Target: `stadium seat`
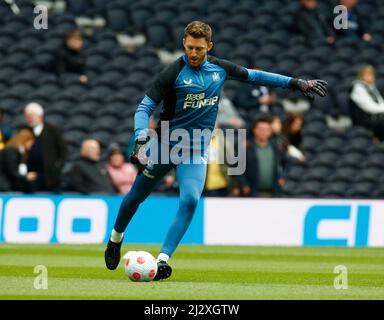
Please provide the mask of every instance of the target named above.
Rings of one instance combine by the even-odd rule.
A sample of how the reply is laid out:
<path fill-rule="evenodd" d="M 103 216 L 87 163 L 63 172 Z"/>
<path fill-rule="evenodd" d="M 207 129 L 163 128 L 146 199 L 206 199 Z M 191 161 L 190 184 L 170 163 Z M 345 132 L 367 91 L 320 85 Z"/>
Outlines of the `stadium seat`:
<path fill-rule="evenodd" d="M 366 182 L 376 183 L 380 177 L 382 173 L 382 170 L 379 168 L 373 168 L 365 167 L 359 172 L 355 178 L 355 180 L 357 184 L 361 183 Z"/>
<path fill-rule="evenodd" d="M 66 0 L 67 2 L 67 8 L 68 12 L 76 16 L 83 16 L 87 14 L 87 11 L 89 11 L 91 5 L 88 0 Z"/>
<path fill-rule="evenodd" d="M 112 136 L 110 132 L 108 131 L 96 131 L 98 132 L 94 132 L 89 135 L 92 138 L 97 140 L 100 144 L 102 149 L 106 149 L 112 140 Z"/>
<path fill-rule="evenodd" d="M 1 98 L 1 107 L 4 111 L 13 116 L 19 114 L 22 106 L 22 103 L 18 97 L 6 97 L 6 96 Z"/>
<path fill-rule="evenodd" d="M 373 184 L 369 182 L 364 182 L 362 183 L 358 183 L 350 185 L 351 186 L 347 188 L 345 195 L 348 198 L 354 198 L 367 199 L 372 198 L 373 194 Z"/>
<path fill-rule="evenodd" d="M 318 181 L 314 180 L 304 180 L 298 184 L 297 189 L 296 196 L 300 198 L 307 198 L 318 197 L 320 194 L 321 189 L 322 191 L 322 183 Z"/>
<path fill-rule="evenodd" d="M 92 117 L 94 114 L 95 110 L 96 110 L 101 107 L 101 102 L 98 100 L 89 99 L 81 102 L 75 105 L 73 105 L 69 106 L 69 111 L 71 118 L 76 116 L 83 115 L 88 117 Z"/>
<path fill-rule="evenodd" d="M 382 185 L 378 185 L 380 186 L 375 187 L 373 191 L 372 192 L 372 198 L 380 199 L 384 199 L 384 187 Z"/>
<path fill-rule="evenodd" d="M 78 149 L 76 153 L 79 151 L 79 147 L 84 139 L 87 135 L 84 131 L 80 130 L 73 130 L 69 131 L 66 131 L 63 133 L 65 141 L 71 146 L 72 146 Z"/>
<path fill-rule="evenodd" d="M 308 135 L 304 135 L 304 138 L 301 146 L 304 152 L 304 153 L 308 154 L 309 153 L 315 153 L 319 149 L 319 145 L 321 140 L 319 137 Z"/>
<path fill-rule="evenodd" d="M 302 135 L 305 136 L 311 136 L 319 138 L 322 138 L 327 130 L 326 124 L 322 121 L 318 121 L 314 122 L 311 122 L 307 124 L 305 124 L 303 129 L 302 131 Z"/>
<path fill-rule="evenodd" d="M 382 153 L 379 153 L 375 154 L 370 154 L 364 161 L 364 163 L 366 167 L 384 169 L 384 154 Z"/>
<path fill-rule="evenodd" d="M 333 181 L 330 183 L 326 184 L 322 190 L 320 192 L 320 196 L 323 198 L 336 198 L 336 199 L 340 198 L 344 198 L 346 191 L 346 190 L 349 185 L 347 182 L 341 181 Z"/>
<path fill-rule="evenodd" d="M 314 167 L 308 169 L 305 173 L 305 180 L 307 179 L 309 180 L 322 182 L 325 181 L 328 176 L 331 172 L 331 170 L 329 166 L 319 166 L 321 165 Z"/>
<path fill-rule="evenodd" d="M 343 153 L 346 153 L 355 151 L 363 153 L 365 153 L 366 148 L 373 142 L 369 139 L 361 137 L 357 137 L 354 139 L 350 139 L 349 138 L 348 143 L 345 144 L 343 149 Z"/>
<path fill-rule="evenodd" d="M 145 7 L 139 6 L 141 7 L 131 7 L 130 11 L 130 15 L 132 19 L 135 29 L 137 32 L 141 32 L 143 33 L 145 31 L 146 21 L 152 17 L 152 12 L 151 8 L 146 6 Z"/>
<path fill-rule="evenodd" d="M 362 138 L 367 140 L 371 140 L 372 138 L 373 137 L 371 132 L 367 129 L 363 127 L 359 126 L 352 126 L 346 133 L 346 138 L 351 141 L 356 139 L 357 138 Z"/>
<path fill-rule="evenodd" d="M 104 55 L 99 54 L 96 54 L 89 56 L 86 61 L 86 66 L 88 70 L 98 73 L 100 73 L 101 70 L 104 65 L 108 60 L 108 58 L 103 54 Z"/>
<path fill-rule="evenodd" d="M 336 153 L 340 153 L 342 149 L 345 144 L 345 140 L 341 137 L 335 136 L 334 137 L 330 137 L 324 140 L 319 146 L 318 152 L 321 153 L 330 151 L 331 152 Z"/>
<path fill-rule="evenodd" d="M 297 193 L 297 189 L 299 184 L 296 182 L 288 179 L 282 188 L 282 194 L 285 196 L 292 197 L 296 195 Z"/>
<path fill-rule="evenodd" d="M 76 131 L 80 131 L 84 133 L 88 133 L 90 130 L 90 126 L 92 122 L 91 117 L 85 116 L 87 115 L 78 114 L 74 117 L 71 117 L 71 121 L 67 122 L 63 127 L 64 132 Z"/>
<path fill-rule="evenodd" d="M 96 14 L 100 15 L 104 15 L 105 13 L 107 2 L 104 0 L 92 0 L 92 5 L 94 10 Z"/>
<path fill-rule="evenodd" d="M 152 19 L 147 21 L 145 29 L 146 31 L 147 41 L 149 45 L 154 47 L 155 48 L 164 48 L 164 47 L 169 49 L 173 47 L 173 41 L 169 27 L 166 23 Z"/>
<path fill-rule="evenodd" d="M 64 126 L 65 122 L 65 117 L 59 114 L 47 114 L 45 117 L 46 122 L 56 126 L 57 127 L 61 129 Z"/>
<path fill-rule="evenodd" d="M 339 155 L 335 152 L 327 151 L 328 152 L 319 153 L 315 156 L 308 159 L 308 165 L 311 167 L 325 166 L 329 168 L 332 168 L 337 160 L 339 159 Z"/>
<path fill-rule="evenodd" d="M 364 157 L 364 153 L 359 152 L 355 151 L 350 151 L 352 152 L 344 153 L 343 153 L 342 157 L 335 163 L 335 167 L 336 166 L 339 168 L 346 166 L 350 166 L 356 168 L 360 168 L 362 161 Z"/>
<path fill-rule="evenodd" d="M 293 166 L 289 166 L 287 174 L 287 179 L 293 181 L 300 181 L 303 177 L 306 171 L 306 168 L 302 165 L 291 165 Z"/>
<path fill-rule="evenodd" d="M 116 126 L 118 122 L 118 118 L 111 116 L 106 116 L 106 115 L 102 117 L 98 117 L 99 120 L 93 121 L 90 126 L 90 132 L 98 132 L 102 131 L 111 133 L 112 135 L 116 130 Z"/>

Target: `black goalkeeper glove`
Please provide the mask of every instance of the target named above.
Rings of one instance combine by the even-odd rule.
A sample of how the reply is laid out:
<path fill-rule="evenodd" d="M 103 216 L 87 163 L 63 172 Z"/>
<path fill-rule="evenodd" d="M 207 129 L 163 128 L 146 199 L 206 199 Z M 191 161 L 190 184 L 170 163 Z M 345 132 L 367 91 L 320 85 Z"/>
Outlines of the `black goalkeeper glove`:
<path fill-rule="evenodd" d="M 138 174 L 139 174 L 145 169 L 147 160 L 145 144 L 146 144 L 148 140 L 147 139 L 143 140 L 136 140 L 135 143 L 134 149 L 130 156 L 130 162 L 136 166 L 138 170 Z"/>
<path fill-rule="evenodd" d="M 327 87 L 328 83 L 326 81 L 322 80 L 306 80 L 294 78 L 292 79 L 291 79 L 289 83 L 289 87 L 293 89 L 297 89 L 301 91 L 303 95 L 311 100 L 314 100 L 314 93 L 315 93 L 321 97 L 322 97 L 326 96 L 327 92 Z"/>

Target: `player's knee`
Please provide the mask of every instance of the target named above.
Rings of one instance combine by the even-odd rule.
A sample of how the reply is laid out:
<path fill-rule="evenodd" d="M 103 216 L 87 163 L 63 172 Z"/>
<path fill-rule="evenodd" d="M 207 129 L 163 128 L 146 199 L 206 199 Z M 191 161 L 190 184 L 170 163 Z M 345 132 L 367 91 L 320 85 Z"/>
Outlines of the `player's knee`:
<path fill-rule="evenodd" d="M 193 214 L 197 206 L 199 199 L 199 195 L 193 193 L 189 193 L 189 194 L 184 195 L 180 201 L 181 201 L 181 203 L 180 205 L 185 208 L 187 212 Z"/>

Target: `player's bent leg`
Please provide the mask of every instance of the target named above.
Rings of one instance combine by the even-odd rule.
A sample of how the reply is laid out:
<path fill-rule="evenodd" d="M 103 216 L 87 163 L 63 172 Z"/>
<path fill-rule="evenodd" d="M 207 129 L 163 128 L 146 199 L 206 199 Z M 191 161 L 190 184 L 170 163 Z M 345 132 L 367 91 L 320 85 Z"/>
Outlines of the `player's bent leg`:
<path fill-rule="evenodd" d="M 179 208 L 175 218 L 168 232 L 159 257 L 163 254 L 164 255 L 170 257 L 176 249 L 178 245 L 188 228 L 191 222 L 199 200 L 205 183 L 206 168 L 206 164 L 179 164 L 176 169 L 176 173 L 179 184 L 180 194 Z M 172 270 L 167 261 L 159 260 L 158 263 L 158 271 L 154 280 L 159 280 L 168 278 L 171 274 Z"/>
<path fill-rule="evenodd" d="M 148 196 L 163 176 L 171 169 L 171 165 L 165 165 L 157 164 L 152 169 L 138 175 L 131 190 L 124 198 L 120 206 L 117 218 L 114 227 L 111 238 L 108 243 L 105 253 L 105 263 L 108 269 L 114 270 L 118 267 L 121 257 L 120 252 L 122 241 L 122 236 L 124 232 L 130 221 L 136 212 L 139 206 Z M 114 234 L 122 235 L 117 241 L 114 238 Z"/>

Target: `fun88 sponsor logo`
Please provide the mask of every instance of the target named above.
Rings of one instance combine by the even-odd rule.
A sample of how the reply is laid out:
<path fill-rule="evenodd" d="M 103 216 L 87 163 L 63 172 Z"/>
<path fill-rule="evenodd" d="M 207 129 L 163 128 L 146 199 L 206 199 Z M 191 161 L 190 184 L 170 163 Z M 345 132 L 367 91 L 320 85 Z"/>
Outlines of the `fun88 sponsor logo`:
<path fill-rule="evenodd" d="M 4 242 L 19 243 L 48 243 L 52 242 L 67 243 L 100 243 L 104 241 L 107 227 L 108 213 L 108 207 L 105 201 L 101 199 L 80 199 L 73 198 L 63 199 L 52 197 L 2 197 L 0 200 L 0 241 Z"/>

